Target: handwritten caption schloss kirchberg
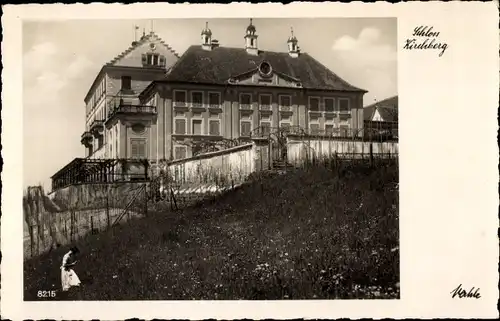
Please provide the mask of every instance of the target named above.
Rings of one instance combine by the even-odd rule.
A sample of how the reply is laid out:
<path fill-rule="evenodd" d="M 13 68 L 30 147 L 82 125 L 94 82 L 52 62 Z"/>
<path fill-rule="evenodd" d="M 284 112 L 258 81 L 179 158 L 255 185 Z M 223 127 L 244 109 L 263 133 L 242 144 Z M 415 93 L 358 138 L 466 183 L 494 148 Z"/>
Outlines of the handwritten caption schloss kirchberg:
<path fill-rule="evenodd" d="M 407 39 L 403 48 L 407 50 L 440 50 L 439 55 L 437 56 L 441 57 L 444 53 L 448 46 L 447 42 L 442 42 L 439 40 L 440 32 L 434 30 L 433 26 L 419 26 L 414 28 L 412 37 Z"/>

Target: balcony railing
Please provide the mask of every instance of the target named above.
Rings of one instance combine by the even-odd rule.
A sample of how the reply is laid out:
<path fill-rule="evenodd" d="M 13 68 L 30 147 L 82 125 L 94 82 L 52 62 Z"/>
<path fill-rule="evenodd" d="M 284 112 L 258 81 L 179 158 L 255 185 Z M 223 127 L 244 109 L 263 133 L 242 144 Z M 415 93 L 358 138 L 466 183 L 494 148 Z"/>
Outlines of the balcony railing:
<path fill-rule="evenodd" d="M 137 114 L 141 114 L 152 115 L 156 114 L 156 107 L 154 106 L 136 105 L 120 105 L 110 110 L 108 114 L 108 119 L 120 114 L 130 114 L 132 115 Z"/>
<path fill-rule="evenodd" d="M 244 110 L 250 110 L 252 109 L 252 105 L 250 104 L 241 104 L 240 102 L 239 107 L 239 109 Z"/>
<path fill-rule="evenodd" d="M 209 108 L 214 109 L 218 109 L 222 108 L 220 103 L 216 103 L 214 104 L 209 104 Z"/>
<path fill-rule="evenodd" d="M 271 105 L 269 104 L 261 104 L 260 106 L 260 110 L 266 111 L 270 111 L 271 109 Z"/>
<path fill-rule="evenodd" d="M 279 107 L 280 111 L 291 111 L 291 106 L 282 105 Z"/>
<path fill-rule="evenodd" d="M 174 107 L 187 107 L 187 103 L 184 101 L 174 101 L 173 104 Z"/>
<path fill-rule="evenodd" d="M 202 103 L 193 102 L 190 104 L 191 108 L 205 108 L 205 105 Z"/>

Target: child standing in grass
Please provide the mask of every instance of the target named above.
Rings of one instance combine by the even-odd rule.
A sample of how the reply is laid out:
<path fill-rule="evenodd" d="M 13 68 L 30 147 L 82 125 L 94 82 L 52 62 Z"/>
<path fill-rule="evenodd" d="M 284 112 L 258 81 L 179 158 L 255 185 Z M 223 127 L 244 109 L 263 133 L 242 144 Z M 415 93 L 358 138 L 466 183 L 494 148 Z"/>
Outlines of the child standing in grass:
<path fill-rule="evenodd" d="M 61 273 L 62 291 L 68 291 L 71 286 L 79 286 L 81 283 L 78 277 L 72 268 L 76 264 L 75 255 L 80 252 L 77 247 L 72 247 L 69 252 L 65 254 L 62 261 L 61 269 Z"/>

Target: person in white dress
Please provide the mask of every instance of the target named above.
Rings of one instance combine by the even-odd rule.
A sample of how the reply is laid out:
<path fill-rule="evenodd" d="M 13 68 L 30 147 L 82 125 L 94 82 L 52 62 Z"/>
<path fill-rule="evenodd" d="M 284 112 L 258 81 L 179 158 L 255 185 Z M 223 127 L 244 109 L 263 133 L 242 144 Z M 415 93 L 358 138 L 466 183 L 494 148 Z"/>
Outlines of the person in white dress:
<path fill-rule="evenodd" d="M 72 268 L 76 264 L 75 255 L 80 252 L 77 247 L 72 247 L 69 252 L 65 254 L 62 261 L 61 269 L 61 273 L 62 291 L 68 291 L 70 287 L 75 286 L 80 286 L 81 283 L 77 275 Z"/>

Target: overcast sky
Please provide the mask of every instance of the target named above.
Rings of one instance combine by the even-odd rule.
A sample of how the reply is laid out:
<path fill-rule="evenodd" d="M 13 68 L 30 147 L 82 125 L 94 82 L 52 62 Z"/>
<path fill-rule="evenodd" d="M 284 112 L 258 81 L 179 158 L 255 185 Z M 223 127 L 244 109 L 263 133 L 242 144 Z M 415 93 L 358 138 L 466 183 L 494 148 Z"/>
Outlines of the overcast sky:
<path fill-rule="evenodd" d="M 24 170 L 23 187 L 40 183 L 50 191 L 50 176 L 74 158 L 84 156 L 84 148 L 79 141 L 85 126 L 85 114 L 84 97 L 101 67 L 130 46 L 134 38 L 134 24 L 139 26 L 138 38 L 144 27 L 148 33 L 152 25 L 156 33 L 181 55 L 190 45 L 199 43 L 201 30 L 207 21 L 215 39 L 219 40 L 221 46 L 243 47 L 245 30 L 249 19 L 182 19 L 151 20 L 75 20 L 60 22 L 25 22 L 23 26 L 23 122 L 24 144 L 23 148 Z M 331 19 L 255 19 L 260 50 L 287 51 L 286 41 L 292 26 L 302 52 L 307 52 L 351 84 L 369 91 L 364 98 L 365 105 L 397 94 L 397 63 L 396 42 L 397 22 L 395 18 L 335 18 Z"/>

